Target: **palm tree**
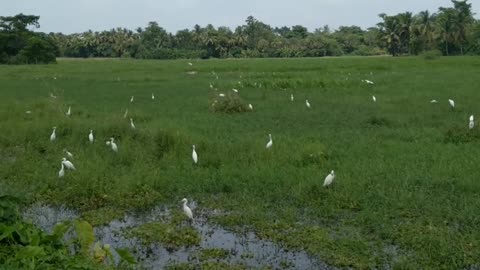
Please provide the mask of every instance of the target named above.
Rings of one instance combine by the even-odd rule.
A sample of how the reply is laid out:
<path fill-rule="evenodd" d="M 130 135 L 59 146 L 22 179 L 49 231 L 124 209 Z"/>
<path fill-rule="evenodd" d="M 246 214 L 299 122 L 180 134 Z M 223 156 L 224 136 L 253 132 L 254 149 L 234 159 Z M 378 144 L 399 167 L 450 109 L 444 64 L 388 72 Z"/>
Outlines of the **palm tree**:
<path fill-rule="evenodd" d="M 383 40 L 386 44 L 387 49 L 393 56 L 397 56 L 399 52 L 401 45 L 401 26 L 396 16 L 388 16 L 385 14 L 380 14 L 379 17 L 383 19 L 383 22 L 378 23 L 377 26 L 379 27 L 380 35 L 380 39 Z"/>

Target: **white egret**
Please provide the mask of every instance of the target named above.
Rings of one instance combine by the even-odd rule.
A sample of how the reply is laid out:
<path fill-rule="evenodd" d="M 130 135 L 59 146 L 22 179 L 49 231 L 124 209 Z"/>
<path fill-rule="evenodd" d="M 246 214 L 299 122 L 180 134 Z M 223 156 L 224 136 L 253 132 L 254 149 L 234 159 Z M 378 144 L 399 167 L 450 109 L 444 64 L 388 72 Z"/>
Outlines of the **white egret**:
<path fill-rule="evenodd" d="M 291 94 L 290 99 L 293 103 L 294 100 L 294 96 L 295 95 Z"/>
<path fill-rule="evenodd" d="M 219 97 L 225 97 L 225 94 L 221 93 L 220 92 Z"/>
<path fill-rule="evenodd" d="M 64 165 L 62 161 L 61 166 L 61 168 L 59 172 L 58 171 L 58 176 L 59 178 L 63 178 L 65 174 Z"/>
<path fill-rule="evenodd" d="M 429 102 L 431 103 L 438 103 L 438 101 L 434 99 Z"/>
<path fill-rule="evenodd" d="M 248 106 L 251 111 L 253 111 L 253 106 L 254 105 L 250 104 Z"/>
<path fill-rule="evenodd" d="M 66 113 L 67 116 L 70 116 L 71 114 L 71 106 L 69 106 L 68 111 Z"/>
<path fill-rule="evenodd" d="M 369 80 L 363 80 L 364 83 L 365 81 L 365 83 L 373 85 L 375 83 Z"/>
<path fill-rule="evenodd" d="M 452 108 L 453 110 L 455 108 L 455 104 L 454 100 L 450 99 L 448 100 L 450 105 Z"/>
<path fill-rule="evenodd" d="M 236 93 L 238 93 L 238 90 L 234 88 L 231 90 Z"/>
<path fill-rule="evenodd" d="M 50 137 L 50 141 L 52 141 L 52 142 L 56 140 L 56 127 L 53 127 L 53 129 L 52 133 Z"/>
<path fill-rule="evenodd" d="M 193 221 L 193 214 L 191 209 L 187 206 L 187 202 L 188 202 L 186 198 L 185 198 L 181 201 L 183 204 L 183 211 L 185 214 L 189 219 L 189 220 Z"/>
<path fill-rule="evenodd" d="M 325 178 L 323 186 L 326 187 L 330 186 L 333 182 L 333 181 L 335 178 L 335 174 L 333 170 L 332 170 L 330 174 L 325 177 L 327 178 Z"/>
<path fill-rule="evenodd" d="M 376 98 L 377 97 L 373 96 L 372 97 L 373 102 L 376 102 Z"/>
<path fill-rule="evenodd" d="M 133 103 L 134 101 L 134 96 L 131 96 L 130 103 Z"/>
<path fill-rule="evenodd" d="M 151 94 L 151 99 L 154 100 L 155 98 L 154 93 Z"/>
<path fill-rule="evenodd" d="M 92 143 L 94 142 L 94 139 L 93 130 L 90 130 L 90 132 L 88 136 L 88 138 L 91 144 Z"/>
<path fill-rule="evenodd" d="M 108 143 L 107 141 L 107 145 L 110 145 L 112 150 L 115 152 L 118 152 L 118 147 L 116 143 L 114 142 L 114 138 L 112 137 Z"/>
<path fill-rule="evenodd" d="M 63 151 L 69 158 L 73 158 L 73 154 L 70 152 L 65 148 L 64 147 Z"/>
<path fill-rule="evenodd" d="M 305 101 L 307 108 L 309 108 L 310 110 L 311 106 L 308 100 Z"/>
<path fill-rule="evenodd" d="M 132 129 L 136 129 L 136 127 L 135 126 L 132 118 L 130 118 L 130 125 Z"/>
<path fill-rule="evenodd" d="M 469 119 L 469 129 L 473 129 L 475 125 L 474 121 L 474 117 L 472 114 Z"/>
<path fill-rule="evenodd" d="M 58 97 L 56 96 L 52 93 L 50 93 L 50 97 L 55 99 Z"/>
<path fill-rule="evenodd" d="M 198 162 L 198 157 L 197 153 L 195 149 L 195 145 L 193 145 L 192 148 L 193 149 L 192 152 L 192 158 L 194 163 L 197 164 Z"/>
<path fill-rule="evenodd" d="M 190 61 L 188 64 L 189 66 L 193 66 L 193 65 Z"/>
<path fill-rule="evenodd" d="M 128 109 L 126 109 L 124 114 L 124 118 L 127 118 L 128 114 Z"/>
<path fill-rule="evenodd" d="M 266 145 L 266 149 L 268 149 L 272 147 L 273 146 L 273 142 L 271 134 L 269 134 L 269 140 Z"/>
<path fill-rule="evenodd" d="M 62 161 L 62 163 L 65 167 L 66 168 L 72 170 L 76 170 L 76 169 L 72 162 L 68 160 L 64 157 Z"/>
<path fill-rule="evenodd" d="M 210 83 L 210 89 L 213 89 L 214 87 L 212 83 Z"/>
<path fill-rule="evenodd" d="M 29 111 L 24 112 L 27 114 L 31 114 L 33 112 Z"/>

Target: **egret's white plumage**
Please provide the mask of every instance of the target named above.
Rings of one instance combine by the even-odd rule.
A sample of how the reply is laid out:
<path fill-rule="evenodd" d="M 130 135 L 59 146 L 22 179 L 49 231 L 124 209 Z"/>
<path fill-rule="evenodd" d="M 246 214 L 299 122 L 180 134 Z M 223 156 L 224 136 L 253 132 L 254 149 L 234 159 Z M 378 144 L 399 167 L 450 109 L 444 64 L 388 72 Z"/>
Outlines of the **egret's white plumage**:
<path fill-rule="evenodd" d="M 473 129 L 475 125 L 474 118 L 474 117 L 472 114 L 469 119 L 469 129 Z"/>
<path fill-rule="evenodd" d="M 273 142 L 271 134 L 269 134 L 269 140 L 266 145 L 267 150 L 268 149 L 272 147 L 273 146 Z"/>
<path fill-rule="evenodd" d="M 434 99 L 429 102 L 431 103 L 438 103 L 438 101 Z"/>
<path fill-rule="evenodd" d="M 134 96 L 131 96 L 130 102 L 133 103 L 134 101 Z"/>
<path fill-rule="evenodd" d="M 130 125 L 132 129 L 136 129 L 136 127 L 135 126 L 132 118 L 130 118 Z"/>
<path fill-rule="evenodd" d="M 330 174 L 325 177 L 327 178 L 325 178 L 323 186 L 325 187 L 330 186 L 333 182 L 333 181 L 335 178 L 335 174 L 333 170 L 332 170 Z"/>
<path fill-rule="evenodd" d="M 290 99 L 293 103 L 294 100 L 294 96 L 295 95 L 291 94 Z"/>
<path fill-rule="evenodd" d="M 152 93 L 151 96 L 152 100 L 156 99 L 155 98 L 154 93 Z"/>
<path fill-rule="evenodd" d="M 183 211 L 188 218 L 193 221 L 193 214 L 191 208 L 187 206 L 187 202 L 188 202 L 186 198 L 185 198 L 181 201 L 183 204 Z"/>
<path fill-rule="evenodd" d="M 474 121 L 474 115 L 471 115 L 469 119 L 469 121 Z"/>
<path fill-rule="evenodd" d="M 189 66 L 193 66 L 193 65 L 190 61 L 188 64 Z"/>
<path fill-rule="evenodd" d="M 221 93 L 220 92 L 219 97 L 225 97 L 225 94 Z"/>
<path fill-rule="evenodd" d="M 212 83 L 210 83 L 210 89 L 213 89 L 214 87 Z"/>
<path fill-rule="evenodd" d="M 233 92 L 238 93 L 238 90 L 234 88 L 235 89 L 232 89 Z"/>
<path fill-rule="evenodd" d="M 377 97 L 373 96 L 372 97 L 373 102 L 376 102 L 376 98 Z"/>
<path fill-rule="evenodd" d="M 27 114 L 31 114 L 32 112 L 30 110 L 28 111 L 24 112 Z"/>
<path fill-rule="evenodd" d="M 55 99 L 58 97 L 56 96 L 52 93 L 50 93 L 50 97 Z"/>
<path fill-rule="evenodd" d="M 58 171 L 58 176 L 59 178 L 63 178 L 65 174 L 64 165 L 62 161 L 61 166 L 61 168 L 59 172 Z"/>
<path fill-rule="evenodd" d="M 66 149 L 63 149 L 64 153 L 66 153 L 66 154 L 69 158 L 73 158 L 73 154 Z"/>
<path fill-rule="evenodd" d="M 363 80 L 365 83 L 373 85 L 375 83 L 369 80 Z"/>
<path fill-rule="evenodd" d="M 110 145 L 112 150 L 115 152 L 118 152 L 118 147 L 116 143 L 114 142 L 114 138 L 112 138 L 114 137 L 110 138 L 110 142 L 107 142 L 107 145 Z"/>
<path fill-rule="evenodd" d="M 68 160 L 65 158 L 63 158 L 62 163 L 65 167 L 66 168 L 72 170 L 76 170 L 76 169 L 72 162 Z"/>
<path fill-rule="evenodd" d="M 70 105 L 66 114 L 68 116 L 72 115 L 71 114 L 71 107 Z"/>
<path fill-rule="evenodd" d="M 128 109 L 126 109 L 123 117 L 126 118 L 127 118 L 128 114 Z"/>
<path fill-rule="evenodd" d="M 309 108 L 310 110 L 311 106 L 311 105 L 307 99 L 305 102 L 305 103 L 308 109 Z"/>
<path fill-rule="evenodd" d="M 450 99 L 448 100 L 451 107 L 454 108 L 455 108 L 455 104 L 454 100 Z"/>
<path fill-rule="evenodd" d="M 92 143 L 94 142 L 94 139 L 93 130 L 90 130 L 90 132 L 88 136 L 88 138 L 91 144 Z"/>
<path fill-rule="evenodd" d="M 192 159 L 195 164 L 199 163 L 198 162 L 198 157 L 197 153 L 195 149 L 195 145 L 193 145 L 192 148 Z"/>
<path fill-rule="evenodd" d="M 52 142 L 56 140 L 56 127 L 53 127 L 53 129 L 52 133 L 50 137 L 50 141 L 52 141 Z"/>
<path fill-rule="evenodd" d="M 248 105 L 250 110 L 253 111 L 253 106 L 254 105 L 250 104 Z"/>

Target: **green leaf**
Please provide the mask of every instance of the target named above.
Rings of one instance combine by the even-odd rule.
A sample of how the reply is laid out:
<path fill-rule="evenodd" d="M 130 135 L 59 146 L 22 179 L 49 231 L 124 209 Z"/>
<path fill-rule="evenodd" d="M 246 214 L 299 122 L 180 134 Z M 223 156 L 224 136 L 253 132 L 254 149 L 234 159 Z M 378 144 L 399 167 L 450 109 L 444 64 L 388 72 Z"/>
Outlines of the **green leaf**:
<path fill-rule="evenodd" d="M 118 254 L 120 256 L 121 260 L 126 262 L 130 264 L 136 264 L 136 260 L 127 249 L 125 249 L 115 248 L 115 250 Z"/>
<path fill-rule="evenodd" d="M 87 222 L 82 220 L 76 220 L 74 224 L 75 229 L 81 249 L 81 251 L 84 255 L 88 255 L 90 247 L 91 247 L 94 242 L 95 238 L 92 226 Z"/>
<path fill-rule="evenodd" d="M 38 246 L 25 246 L 17 252 L 16 257 L 16 259 L 29 259 L 41 257 L 46 256 L 46 254 L 43 248 Z"/>

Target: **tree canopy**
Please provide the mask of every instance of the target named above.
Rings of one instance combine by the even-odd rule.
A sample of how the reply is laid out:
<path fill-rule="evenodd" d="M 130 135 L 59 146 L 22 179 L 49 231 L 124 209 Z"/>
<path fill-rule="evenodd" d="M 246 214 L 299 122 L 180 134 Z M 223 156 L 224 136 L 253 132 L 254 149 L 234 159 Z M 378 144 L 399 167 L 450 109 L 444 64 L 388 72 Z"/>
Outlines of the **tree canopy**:
<path fill-rule="evenodd" d="M 145 28 L 140 27 L 134 30 L 119 28 L 98 32 L 89 31 L 66 35 L 61 33 L 39 34 L 28 29 L 28 27 L 39 28 L 39 16 L 19 14 L 13 17 L 0 17 L 0 63 L 17 62 L 53 62 L 55 55 L 67 57 L 129 57 L 141 59 L 210 58 L 284 57 L 311 57 L 353 55 L 375 55 L 390 54 L 394 56 L 423 54 L 428 51 L 436 50 L 446 55 L 480 54 L 480 21 L 475 19 L 472 10 L 472 5 L 466 0 L 460 1 L 452 0 L 452 7 L 440 7 L 436 13 L 423 11 L 416 14 L 405 12 L 394 15 L 379 14 L 380 22 L 374 27 L 366 29 L 356 26 L 342 26 L 332 31 L 327 25 L 310 32 L 307 28 L 301 25 L 273 27 L 251 16 L 246 19 L 244 24 L 234 28 L 195 25 L 192 29 L 184 29 L 170 34 L 156 22 L 149 22 Z M 42 56 L 36 57 L 40 52 Z"/>

